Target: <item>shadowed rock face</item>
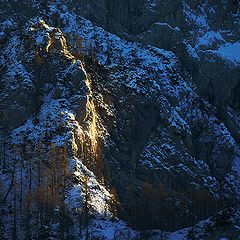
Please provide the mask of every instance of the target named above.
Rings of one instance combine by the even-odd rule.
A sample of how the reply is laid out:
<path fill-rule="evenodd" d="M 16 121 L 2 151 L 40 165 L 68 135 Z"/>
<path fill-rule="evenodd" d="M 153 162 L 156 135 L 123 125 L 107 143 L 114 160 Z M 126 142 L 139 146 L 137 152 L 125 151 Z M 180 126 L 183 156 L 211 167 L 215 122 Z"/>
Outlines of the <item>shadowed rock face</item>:
<path fill-rule="evenodd" d="M 208 129 L 209 112 L 199 121 L 195 119 L 190 123 L 191 133 L 180 133 L 170 124 L 168 119 L 170 116 L 166 114 L 167 107 L 156 104 L 157 100 L 144 96 L 144 104 L 141 97 L 128 97 L 125 90 L 123 107 L 118 103 L 114 103 L 117 113 L 115 130 L 111 130 L 110 136 L 115 136 L 111 141 L 113 145 L 104 150 L 110 174 L 110 182 L 117 187 L 120 201 L 123 207 L 119 214 L 135 227 L 148 229 L 155 228 L 175 229 L 190 225 L 195 221 L 196 217 L 200 219 L 212 214 L 226 204 L 226 200 L 220 198 L 218 200 L 202 188 L 196 190 L 187 184 L 196 181 L 201 181 L 199 176 L 194 176 L 181 170 L 181 162 L 194 168 L 193 172 L 202 175 L 191 161 L 192 158 L 203 159 L 209 168 L 209 173 L 221 182 L 225 175 L 231 168 L 231 160 L 235 154 L 229 144 L 215 145 L 215 140 L 206 140 L 206 136 L 212 136 L 216 130 Z M 107 3 L 104 16 L 108 19 L 94 17 L 86 15 L 85 16 L 124 38 L 159 47 L 175 52 L 180 59 L 180 64 L 188 70 L 192 76 L 198 92 L 208 101 L 217 107 L 216 114 L 229 126 L 226 106 L 232 106 L 239 103 L 231 100 L 230 93 L 239 79 L 238 75 L 239 67 L 225 62 L 216 55 L 211 55 L 210 60 L 204 56 L 205 52 L 199 52 L 198 60 L 189 53 L 188 39 L 192 36 L 188 33 L 195 30 L 197 39 L 198 26 L 187 20 L 183 2 L 179 1 L 174 4 L 170 1 L 166 2 L 158 2 L 149 8 L 149 2 L 121 1 L 116 3 Z M 201 100 L 194 100 L 190 108 L 199 108 L 203 111 L 212 112 Z M 189 2 L 189 6 L 198 13 L 201 4 L 198 6 L 193 3 Z M 234 134 L 239 128 L 238 124 L 228 129 Z M 174 170 L 169 170 L 162 162 L 167 161 Z M 157 163 L 153 166 L 147 166 L 146 160 Z M 175 105 L 178 100 L 170 99 L 170 104 Z M 231 17 L 229 16 L 229 27 L 231 27 Z M 221 27 L 213 25 L 213 30 Z M 111 92 L 116 91 L 116 85 Z M 212 19 L 213 24 L 218 20 Z M 226 80 L 227 75 L 231 80 Z M 121 97 L 121 92 L 116 95 Z M 186 210 L 181 210 L 183 205 Z M 183 145 L 178 143 L 183 141 Z"/>
<path fill-rule="evenodd" d="M 234 93 L 238 89 L 239 77 L 239 66 L 234 66 L 230 63 L 223 63 L 221 58 L 213 54 L 209 54 L 209 50 L 216 50 L 219 46 L 219 41 L 232 42 L 239 41 L 239 2 L 234 0 L 230 1 L 203 1 L 199 2 L 193 1 L 137 1 L 133 0 L 129 1 L 109 1 L 98 1 L 98 5 L 91 1 L 87 4 L 83 1 L 79 8 L 84 12 L 84 16 L 109 30 L 109 31 L 127 39 L 136 41 L 172 51 L 179 57 L 182 65 L 192 74 L 194 83 L 197 85 L 199 94 L 215 105 L 220 107 L 227 104 L 234 108 L 239 105 L 239 101 Z M 209 31 L 221 32 L 222 39 L 212 39 L 214 40 L 211 46 L 206 48 L 203 44 L 200 49 L 197 45 L 202 36 Z M 195 54 L 191 53 L 190 49 L 194 49 Z M 87 11 L 89 6 L 92 11 Z"/>
<path fill-rule="evenodd" d="M 84 0 L 82 1 L 69 1 L 66 5 L 52 1 L 17 1 L 13 3 L 0 3 L 3 19 L 5 23 L 1 25 L 1 85 L 0 114 L 4 116 L 0 122 L 1 127 L 20 132 L 22 144 L 29 141 L 44 141 L 41 131 L 44 111 L 49 108 L 50 126 L 42 128 L 50 132 L 50 142 L 65 136 L 71 146 L 71 157 L 78 159 L 78 164 L 91 171 L 98 182 L 107 187 L 115 187 L 119 203 L 118 216 L 137 229 L 155 229 L 174 230 L 189 226 L 229 206 L 235 205 L 238 201 L 239 179 L 232 167 L 235 157 L 240 130 L 239 107 L 239 95 L 240 85 L 239 62 L 219 54 L 218 50 L 223 46 L 239 41 L 239 15 L 237 2 L 211 1 L 203 1 L 199 4 L 194 1 L 132 1 L 94 1 Z M 29 118 L 36 134 L 29 131 L 26 123 Z M 61 127 L 54 126 L 62 120 L 62 115 L 67 119 Z M 84 16 L 107 30 L 98 27 L 80 16 Z M 77 182 L 81 183 L 80 178 L 75 176 Z M 92 204 L 97 209 L 98 202 Z M 120 38 L 108 32 L 116 33 Z"/>
<path fill-rule="evenodd" d="M 133 1 L 107 1 L 98 3 L 105 8 L 98 9 L 94 3 L 90 4 L 94 16 L 88 15 L 88 11 L 83 7 L 87 5 L 85 3 L 79 7 L 85 9 L 84 16 L 100 25 L 126 39 L 152 45 L 161 48 L 172 51 L 178 56 L 181 66 L 191 75 L 194 86 L 196 84 L 198 94 L 205 99 L 211 104 L 217 108 L 217 115 L 228 127 L 232 134 L 239 140 L 239 136 L 240 127 L 230 116 L 229 111 L 239 112 L 239 96 L 240 70 L 239 65 L 230 60 L 224 56 L 218 54 L 218 50 L 223 46 L 239 42 L 240 30 L 239 1 L 203 1 L 199 2 L 193 1 Z M 234 52 L 240 52 L 237 48 Z M 104 18 L 100 17 L 102 15 L 106 16 Z"/>
<path fill-rule="evenodd" d="M 231 162 L 235 155 L 234 143 L 219 132 L 224 131 L 215 121 L 211 122 L 213 108 L 198 97 L 192 99 L 191 93 L 181 93 L 188 95 L 191 100 L 187 105 L 175 102 L 170 96 L 166 96 L 164 91 L 156 95 L 140 94 L 121 85 L 121 81 L 111 86 L 112 79 L 109 75 L 95 76 L 95 68 L 90 67 L 89 74 L 94 83 L 93 88 L 97 97 L 98 87 L 94 89 L 95 84 L 109 90 L 118 96 L 117 100 L 112 98 L 115 116 L 110 118 L 99 113 L 100 121 L 107 127 L 110 140 L 108 146 L 104 147 L 103 151 L 109 182 L 116 187 L 121 205 L 118 215 L 136 228 L 144 229 L 161 228 L 168 230 L 178 229 L 184 226 L 188 226 L 194 223 L 196 218 L 200 219 L 208 216 L 225 206 L 234 204 L 234 197 L 225 199 L 225 197 L 215 198 L 208 187 L 215 185 L 221 191 L 217 185 L 223 183 L 226 174 L 231 168 Z M 176 103 L 181 112 L 175 113 L 171 111 Z M 100 104 L 96 99 L 97 112 Z M 94 66 L 90 61 L 86 66 Z M 201 114 L 192 118 L 198 111 Z M 204 159 L 204 161 L 195 161 L 194 159 Z M 187 125 L 182 125 L 183 118 Z M 204 181 L 209 182 L 205 186 Z"/>

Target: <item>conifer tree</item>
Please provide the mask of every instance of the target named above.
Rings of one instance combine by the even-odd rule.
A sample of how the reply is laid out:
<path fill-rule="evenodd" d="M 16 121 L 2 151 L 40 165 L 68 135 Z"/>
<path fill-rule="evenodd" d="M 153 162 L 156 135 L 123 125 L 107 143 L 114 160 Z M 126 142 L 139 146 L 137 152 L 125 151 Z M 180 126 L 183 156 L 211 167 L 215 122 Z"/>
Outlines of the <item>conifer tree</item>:
<path fill-rule="evenodd" d="M 1 180 L 1 177 L 0 179 L 0 207 L 1 205 L 0 212 L 0 235 L 3 240 L 5 240 L 4 236 L 5 234 L 4 221 L 4 217 L 3 208 L 4 204 L 3 200 L 4 196 L 4 186 Z"/>
<path fill-rule="evenodd" d="M 13 176 L 13 224 L 12 239 L 15 240 L 17 239 L 17 198 L 16 187 L 17 183 L 16 176 L 16 169 L 17 159 L 16 155 L 17 153 L 17 149 L 15 145 L 13 145 Z"/>
<path fill-rule="evenodd" d="M 5 112 L 4 110 L 3 115 L 3 121 L 4 125 L 3 132 L 3 163 L 2 167 L 3 165 L 3 170 L 5 170 L 7 166 L 6 162 L 7 146 L 7 141 L 9 129 L 9 115 L 6 110 Z"/>
<path fill-rule="evenodd" d="M 109 203 L 110 208 L 110 212 L 112 213 L 114 217 L 117 217 L 118 207 L 119 207 L 118 196 L 117 191 L 115 187 L 112 187 L 110 192 L 111 196 Z"/>
<path fill-rule="evenodd" d="M 89 178 L 88 176 L 84 176 L 83 185 L 84 183 L 84 220 L 86 228 L 86 240 L 89 240 L 90 239 L 89 232 L 89 220 L 90 208 L 90 204 L 91 198 L 88 183 L 89 185 Z"/>
<path fill-rule="evenodd" d="M 43 145 L 41 141 L 38 143 L 37 154 L 37 164 L 38 168 L 37 177 L 37 191 L 36 189 L 37 195 L 37 228 L 39 228 L 39 225 L 42 225 L 42 205 L 40 199 L 42 196 L 41 197 L 41 192 L 42 174 L 42 169 L 43 151 Z"/>

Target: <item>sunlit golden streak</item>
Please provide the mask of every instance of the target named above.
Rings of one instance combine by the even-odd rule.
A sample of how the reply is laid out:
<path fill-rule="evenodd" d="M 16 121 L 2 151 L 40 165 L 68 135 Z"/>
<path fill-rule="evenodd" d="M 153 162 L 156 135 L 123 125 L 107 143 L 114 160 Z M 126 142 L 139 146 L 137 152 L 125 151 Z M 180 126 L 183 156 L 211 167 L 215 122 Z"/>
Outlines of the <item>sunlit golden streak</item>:
<path fill-rule="evenodd" d="M 87 75 L 85 70 L 82 64 L 81 65 L 83 70 L 86 76 L 86 85 L 88 89 L 87 99 L 86 108 L 86 115 L 84 121 L 88 121 L 89 125 L 88 124 L 90 138 L 91 140 L 92 150 L 94 154 L 97 154 L 98 138 L 98 116 L 95 107 L 93 97 L 93 93 L 91 87 L 91 82 L 88 76 Z"/>

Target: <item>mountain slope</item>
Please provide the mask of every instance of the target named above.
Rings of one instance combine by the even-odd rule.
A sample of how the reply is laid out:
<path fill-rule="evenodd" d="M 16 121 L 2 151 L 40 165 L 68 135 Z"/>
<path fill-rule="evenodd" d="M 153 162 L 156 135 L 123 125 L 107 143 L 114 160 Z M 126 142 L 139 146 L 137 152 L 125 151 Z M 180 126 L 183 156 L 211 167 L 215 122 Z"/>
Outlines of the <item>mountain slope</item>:
<path fill-rule="evenodd" d="M 238 146 L 239 118 L 238 99 L 239 65 L 237 55 L 230 55 L 226 47 L 237 46 L 238 33 L 234 26 L 238 24 L 239 14 L 234 8 L 229 21 L 235 20 L 232 30 L 232 38 L 227 40 L 211 30 L 217 21 L 202 9 L 210 3 L 205 2 L 195 6 L 190 2 L 177 1 L 174 5 L 165 4 L 166 9 L 156 13 L 161 7 L 160 1 L 143 1 L 137 6 L 135 1 L 111 4 L 107 1 L 99 1 L 98 5 L 90 1 L 87 9 L 84 3 L 53 1 L 17 1 L 13 3 L 2 1 L 1 44 L 1 96 L 0 100 L 2 153 L 0 170 L 1 210 L 0 229 L 5 239 L 46 239 L 50 237 L 57 239 L 73 238 L 78 239 L 139 239 L 155 233 L 145 231 L 156 229 L 171 231 L 195 225 L 199 221 L 214 215 L 211 226 L 216 237 L 222 237 L 219 227 L 233 224 L 238 221 L 238 214 L 233 214 L 239 203 L 239 168 Z M 200 231 L 197 226 L 185 229 L 183 239 L 191 239 L 191 233 L 208 240 L 205 227 Z M 153 39 L 160 36 L 161 31 L 174 37 L 178 42 L 160 41 L 168 35 L 161 35 L 159 44 Z M 89 12 L 90 5 L 98 6 L 99 12 L 95 20 Z M 170 238 L 178 233 L 168 234 L 159 232 L 155 238 Z M 119 17 L 118 4 L 125 13 Z M 187 39 L 192 30 L 195 39 Z M 140 19 L 149 19 L 148 27 L 142 26 L 148 22 Z M 141 14 L 141 6 L 146 12 Z M 94 22 L 105 28 L 97 27 Z M 107 30 L 117 33 L 118 37 Z M 149 11 L 154 14 L 150 18 Z M 225 78 L 229 73 L 229 81 Z"/>

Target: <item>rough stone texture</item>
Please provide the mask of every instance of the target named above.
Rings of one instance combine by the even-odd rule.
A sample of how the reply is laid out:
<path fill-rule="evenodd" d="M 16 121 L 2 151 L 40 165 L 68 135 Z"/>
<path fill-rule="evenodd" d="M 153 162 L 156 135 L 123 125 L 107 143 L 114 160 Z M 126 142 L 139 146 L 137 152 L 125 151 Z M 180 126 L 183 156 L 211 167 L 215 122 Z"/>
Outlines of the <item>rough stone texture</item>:
<path fill-rule="evenodd" d="M 73 176 L 66 190 L 66 201 L 72 220 L 84 185 L 81 177 L 86 175 L 91 177 L 93 184 L 90 190 L 92 196 L 98 196 L 92 203 L 93 215 L 104 217 L 104 209 L 109 208 L 110 189 L 114 187 L 119 204 L 118 217 L 124 220 L 135 229 L 153 229 L 174 230 L 193 225 L 227 207 L 237 206 L 239 199 L 239 177 L 233 167 L 236 160 L 240 129 L 239 108 L 240 100 L 239 95 L 240 85 L 239 62 L 227 60 L 215 52 L 224 44 L 239 41 L 239 12 L 235 1 L 202 1 L 198 3 L 194 1 L 94 1 L 85 0 L 77 2 L 72 0 L 65 5 L 60 1 L 1 1 L 2 20 L 0 37 L 1 51 L 0 113 L 3 117 L 0 122 L 3 138 L 9 137 L 11 143 L 23 146 L 32 141 L 36 147 L 41 140 L 47 147 L 52 143 L 62 147 L 66 142 L 69 147 L 69 163 Z M 222 37 L 216 38 L 209 44 L 202 44 L 200 40 L 210 31 L 220 32 Z M 10 172 L 2 174 L 0 179 L 9 184 L 13 165 L 9 150 Z M 74 189 L 78 189 L 79 196 L 73 195 Z M 11 210 L 6 215 L 12 217 Z M 116 33 L 120 38 L 108 32 Z M 91 22 L 81 17 L 89 18 Z M 106 30 L 95 25 L 103 26 Z"/>
<path fill-rule="evenodd" d="M 216 50 L 216 44 L 207 49 L 200 48 L 195 50 L 199 58 L 197 61 L 192 55 L 189 55 L 189 47 L 194 48 L 199 38 L 209 31 L 213 31 L 220 32 L 223 38 L 227 42 L 234 42 L 239 41 L 240 32 L 239 7 L 239 1 L 203 1 L 199 2 L 193 1 L 132 1 L 98 1 L 100 6 L 106 6 L 99 9 L 95 3 L 83 4 L 79 6 L 84 11 L 84 16 L 100 25 L 105 27 L 111 32 L 115 33 L 124 38 L 155 46 L 161 48 L 172 51 L 176 53 L 184 67 L 189 70 L 197 87 L 199 94 L 218 107 L 222 107 L 225 102 L 235 109 L 239 102 L 234 92 L 238 92 L 240 67 L 235 66 L 228 62 L 224 62 L 215 54 L 210 54 L 206 50 Z M 91 6 L 91 11 L 95 14 L 89 15 L 86 6 Z"/>

